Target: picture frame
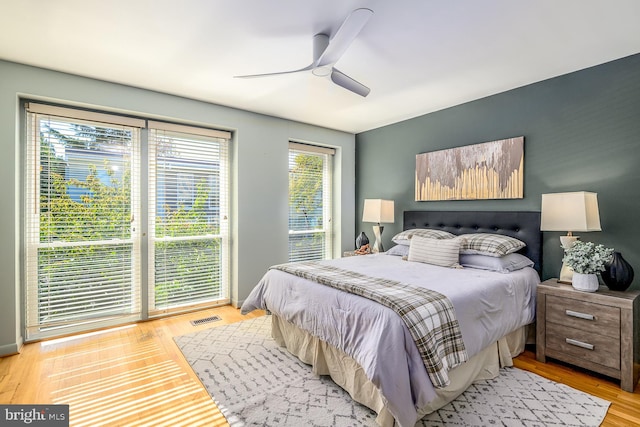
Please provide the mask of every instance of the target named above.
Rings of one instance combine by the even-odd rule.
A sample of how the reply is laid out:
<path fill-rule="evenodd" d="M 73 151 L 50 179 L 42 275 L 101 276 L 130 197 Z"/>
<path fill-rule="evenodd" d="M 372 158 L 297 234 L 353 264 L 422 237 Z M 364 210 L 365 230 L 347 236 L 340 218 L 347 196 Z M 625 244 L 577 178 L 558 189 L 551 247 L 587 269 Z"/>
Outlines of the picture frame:
<path fill-rule="evenodd" d="M 418 154 L 416 158 L 415 189 L 415 201 L 506 199 L 524 198 L 524 136 L 505 139 Z"/>

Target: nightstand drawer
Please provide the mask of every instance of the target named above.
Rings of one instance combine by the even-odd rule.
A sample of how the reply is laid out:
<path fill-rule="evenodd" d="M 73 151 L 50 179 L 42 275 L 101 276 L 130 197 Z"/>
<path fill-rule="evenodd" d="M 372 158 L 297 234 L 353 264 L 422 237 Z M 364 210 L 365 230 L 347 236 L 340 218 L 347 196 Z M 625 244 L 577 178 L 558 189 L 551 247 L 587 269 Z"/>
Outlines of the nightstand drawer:
<path fill-rule="evenodd" d="M 613 337 L 619 340 L 620 328 L 620 309 L 616 307 L 612 307 L 599 304 L 591 303 L 569 298 L 564 298 L 551 295 L 548 295 L 546 299 L 546 321 L 549 322 L 587 331 L 597 331 L 598 334 Z"/>
<path fill-rule="evenodd" d="M 610 336 L 574 328 L 568 327 L 563 324 L 556 324 L 550 322 L 546 324 L 546 348 L 550 350 L 555 350 L 561 352 L 568 357 L 564 361 L 579 364 L 577 360 L 585 360 L 614 369 L 620 369 L 620 346 L 619 331 L 616 336 Z M 577 361 L 570 360 L 575 357 Z"/>

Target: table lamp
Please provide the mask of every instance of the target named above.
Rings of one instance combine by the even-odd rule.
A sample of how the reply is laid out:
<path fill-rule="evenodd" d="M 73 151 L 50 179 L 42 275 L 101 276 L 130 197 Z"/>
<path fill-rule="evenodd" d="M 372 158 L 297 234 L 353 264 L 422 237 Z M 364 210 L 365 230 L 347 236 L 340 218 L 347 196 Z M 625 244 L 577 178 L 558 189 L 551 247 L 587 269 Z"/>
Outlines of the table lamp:
<path fill-rule="evenodd" d="M 571 247 L 580 236 L 573 236 L 573 232 L 580 232 L 601 231 L 597 198 L 597 193 L 580 191 L 576 192 L 542 194 L 541 215 L 541 231 L 566 231 L 567 235 L 560 237 L 561 245 L 565 251 Z M 573 270 L 564 263 L 560 273 L 559 283 L 572 283 Z"/>
<path fill-rule="evenodd" d="M 379 225 L 382 223 L 394 223 L 394 201 L 390 200 L 374 199 L 365 199 L 364 204 L 363 215 L 362 222 L 372 222 L 378 224 L 373 226 L 373 230 L 375 238 L 375 242 L 372 249 L 372 253 L 384 252 L 381 237 L 383 230 L 383 226 Z"/>

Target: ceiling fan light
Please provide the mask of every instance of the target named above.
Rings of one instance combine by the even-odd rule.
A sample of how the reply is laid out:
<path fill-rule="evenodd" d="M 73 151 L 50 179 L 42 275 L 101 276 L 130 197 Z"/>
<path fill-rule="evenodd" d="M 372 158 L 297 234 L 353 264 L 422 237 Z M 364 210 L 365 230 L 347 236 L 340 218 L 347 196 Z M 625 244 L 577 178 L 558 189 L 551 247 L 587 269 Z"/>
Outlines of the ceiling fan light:
<path fill-rule="evenodd" d="M 322 67 L 317 67 L 312 70 L 312 72 L 315 76 L 324 77 L 328 76 L 330 75 L 332 71 L 332 67 L 330 66 L 320 66 Z"/>

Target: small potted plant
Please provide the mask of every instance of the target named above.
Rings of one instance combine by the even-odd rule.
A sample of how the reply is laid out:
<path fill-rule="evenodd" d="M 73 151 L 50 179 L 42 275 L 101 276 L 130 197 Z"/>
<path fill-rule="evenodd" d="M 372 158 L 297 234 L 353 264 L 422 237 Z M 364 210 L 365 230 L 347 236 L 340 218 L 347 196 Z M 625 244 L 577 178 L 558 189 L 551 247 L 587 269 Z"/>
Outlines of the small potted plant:
<path fill-rule="evenodd" d="M 605 248 L 603 245 L 590 242 L 576 241 L 571 248 L 567 249 L 562 261 L 574 270 L 572 285 L 575 289 L 588 292 L 594 292 L 598 289 L 599 285 L 597 273 L 605 270 L 605 264 L 611 259 L 614 249 L 612 248 Z"/>

